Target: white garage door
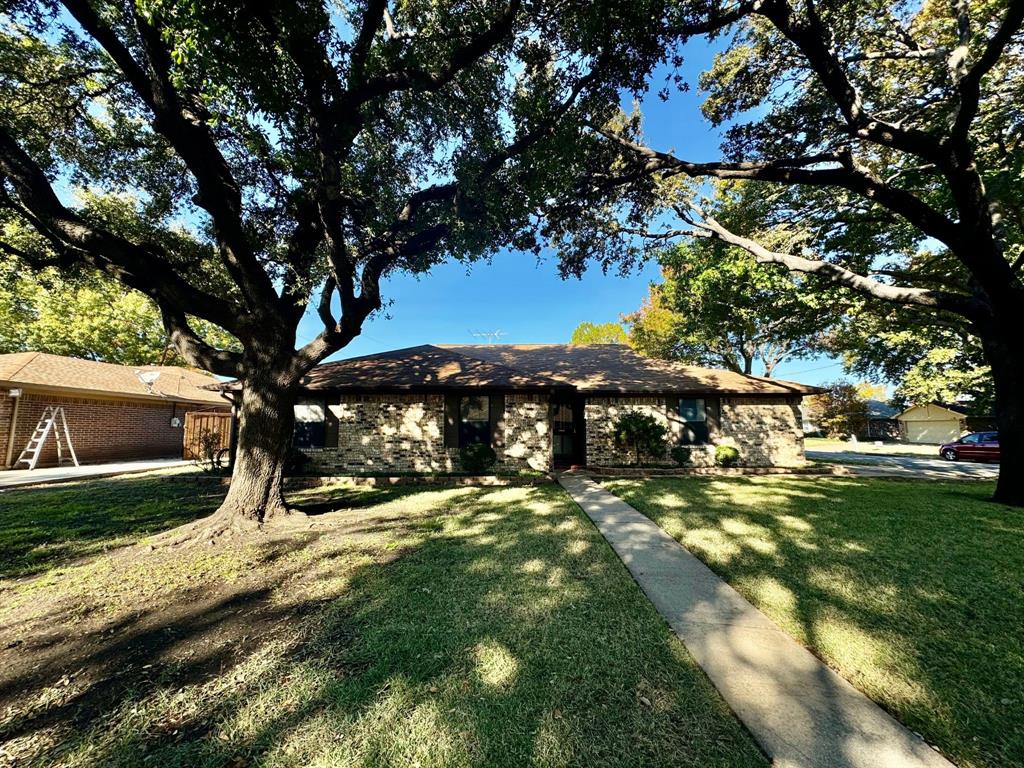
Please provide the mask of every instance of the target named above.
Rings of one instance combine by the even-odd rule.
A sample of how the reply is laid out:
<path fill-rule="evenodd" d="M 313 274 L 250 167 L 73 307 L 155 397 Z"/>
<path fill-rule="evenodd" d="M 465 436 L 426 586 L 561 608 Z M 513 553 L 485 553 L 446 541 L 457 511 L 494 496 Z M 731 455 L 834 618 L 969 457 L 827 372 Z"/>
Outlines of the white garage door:
<path fill-rule="evenodd" d="M 905 421 L 908 441 L 912 443 L 929 443 L 938 444 L 952 441 L 959 437 L 960 433 L 959 420 Z"/>

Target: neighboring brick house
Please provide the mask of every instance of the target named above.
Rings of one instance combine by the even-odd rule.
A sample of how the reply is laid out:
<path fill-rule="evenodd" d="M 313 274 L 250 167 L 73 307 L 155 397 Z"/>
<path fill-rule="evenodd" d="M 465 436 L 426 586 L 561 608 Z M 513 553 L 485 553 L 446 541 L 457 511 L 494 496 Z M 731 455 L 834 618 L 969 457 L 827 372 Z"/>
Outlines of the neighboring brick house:
<path fill-rule="evenodd" d="M 611 428 L 617 416 L 628 411 L 648 412 L 668 427 L 671 443 L 693 445 L 692 464 L 711 465 L 716 444 L 736 445 L 743 464 L 751 466 L 794 465 L 805 461 L 799 405 L 802 397 L 820 390 L 800 384 L 643 358 L 624 345 L 537 345 L 437 346 L 426 345 L 320 365 L 308 374 L 296 413 L 295 443 L 323 471 L 449 471 L 457 467 L 458 448 L 470 442 L 488 442 L 496 449 L 500 470 L 547 469 L 558 466 L 627 464 L 631 458 L 614 444 Z"/>
<path fill-rule="evenodd" d="M 59 405 L 64 409 L 74 449 L 81 463 L 181 456 L 185 412 L 214 410 L 228 412 L 229 404 L 222 395 L 205 387 L 218 382 L 215 377 L 201 372 L 173 366 L 125 366 L 35 352 L 0 354 L 0 456 L 3 468 L 11 468 L 31 437 L 46 405 Z M 51 435 L 36 466 L 53 466 L 56 462 L 56 445 Z"/>

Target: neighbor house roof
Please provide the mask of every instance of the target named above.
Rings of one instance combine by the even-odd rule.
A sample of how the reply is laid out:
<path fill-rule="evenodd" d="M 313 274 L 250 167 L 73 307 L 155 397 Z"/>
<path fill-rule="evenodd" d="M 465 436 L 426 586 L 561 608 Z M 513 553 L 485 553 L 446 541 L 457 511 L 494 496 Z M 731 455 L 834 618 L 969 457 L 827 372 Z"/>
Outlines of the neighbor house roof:
<path fill-rule="evenodd" d="M 869 398 L 866 402 L 867 410 L 869 419 L 877 419 L 884 420 L 895 419 L 900 412 L 899 409 L 894 407 L 883 401 Z"/>
<path fill-rule="evenodd" d="M 725 394 L 815 394 L 820 389 L 788 381 L 751 376 L 724 370 L 685 365 L 644 357 L 623 344 L 567 345 L 562 344 L 539 345 L 442 345 L 445 349 L 565 382 L 586 393 L 686 393 L 719 392 Z"/>
<path fill-rule="evenodd" d="M 912 405 L 899 413 L 898 418 L 916 409 L 923 408 L 934 407 L 939 408 L 960 416 L 966 416 L 971 415 L 970 403 L 946 403 L 935 401 L 927 403 L 921 403 Z"/>
<path fill-rule="evenodd" d="M 687 393 L 756 394 L 760 395 L 813 394 L 821 390 L 803 384 L 740 374 L 729 371 L 682 365 L 643 357 L 624 345 L 424 345 L 323 364 L 310 371 L 302 383 L 307 390 L 389 390 L 491 387 L 509 389 L 573 389 L 585 393 L 626 394 Z M 236 389 L 239 383 L 214 385 L 221 389 Z"/>
<path fill-rule="evenodd" d="M 224 397 L 206 387 L 217 382 L 215 377 L 207 373 L 176 366 L 127 366 L 36 352 L 0 354 L 0 386 L 45 389 L 86 396 L 102 394 L 149 400 L 226 405 Z M 140 378 L 139 373 L 154 372 L 160 374 L 148 385 Z"/>

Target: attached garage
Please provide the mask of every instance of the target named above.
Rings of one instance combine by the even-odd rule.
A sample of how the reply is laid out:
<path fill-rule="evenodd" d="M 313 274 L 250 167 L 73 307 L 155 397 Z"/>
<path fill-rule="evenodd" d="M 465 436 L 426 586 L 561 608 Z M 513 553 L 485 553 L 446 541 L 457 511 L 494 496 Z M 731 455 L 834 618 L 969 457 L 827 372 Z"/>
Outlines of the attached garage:
<path fill-rule="evenodd" d="M 0 355 L 0 468 L 11 468 L 28 444 L 47 409 L 60 409 L 62 417 L 48 434 L 37 459 L 37 467 L 55 466 L 58 460 L 54 431 L 64 438 L 63 421 L 67 422 L 68 433 L 77 459 L 81 464 L 182 456 L 185 419 L 187 412 L 229 412 L 230 405 L 219 393 L 203 388 L 218 381 L 215 377 L 199 371 L 173 366 L 126 366 L 33 352 Z M 70 457 L 65 445 L 63 457 Z M 24 463 L 15 468 L 26 469 Z"/>
<path fill-rule="evenodd" d="M 928 404 L 913 406 L 904 411 L 897 417 L 903 434 L 909 443 L 939 444 L 952 441 L 967 431 L 966 410 L 959 406 L 928 403 Z"/>

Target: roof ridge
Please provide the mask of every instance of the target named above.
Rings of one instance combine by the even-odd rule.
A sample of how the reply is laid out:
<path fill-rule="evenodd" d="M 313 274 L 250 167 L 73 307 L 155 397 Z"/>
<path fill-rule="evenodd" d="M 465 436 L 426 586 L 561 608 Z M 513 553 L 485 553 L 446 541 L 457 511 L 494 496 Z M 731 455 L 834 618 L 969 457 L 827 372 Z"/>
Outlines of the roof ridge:
<path fill-rule="evenodd" d="M 21 366 L 14 370 L 11 374 L 11 380 L 27 366 L 31 362 L 37 358 L 41 353 L 37 351 L 33 352 L 22 353 L 28 355 L 28 356 Z"/>

